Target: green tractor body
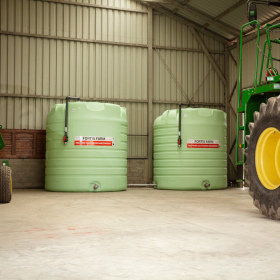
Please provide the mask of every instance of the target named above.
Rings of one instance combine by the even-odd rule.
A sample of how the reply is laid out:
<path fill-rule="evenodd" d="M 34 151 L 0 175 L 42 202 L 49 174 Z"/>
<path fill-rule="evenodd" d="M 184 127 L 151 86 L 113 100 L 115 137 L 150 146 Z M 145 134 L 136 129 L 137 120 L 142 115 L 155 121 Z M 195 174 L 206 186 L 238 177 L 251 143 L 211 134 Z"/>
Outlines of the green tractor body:
<path fill-rule="evenodd" d="M 236 146 L 236 163 L 240 170 L 244 170 L 244 175 L 239 178 L 241 181 L 245 181 L 245 185 L 249 188 L 249 193 L 253 198 L 255 207 L 259 208 L 261 213 L 273 219 L 280 219 L 280 194 L 279 190 L 280 186 L 280 76 L 274 66 L 274 62 L 280 61 L 272 56 L 272 46 L 280 47 L 280 39 L 270 39 L 270 32 L 280 31 L 280 24 L 265 24 L 265 30 L 266 38 L 262 50 L 260 47 L 260 24 L 256 19 L 242 26 L 240 37 L 240 49 L 239 66 L 238 89 L 237 127 Z M 254 26 L 257 30 L 257 36 L 256 59 L 254 86 L 246 89 L 242 91 L 241 87 L 242 71 L 242 45 L 243 29 L 249 25 Z M 259 64 L 259 51 L 262 57 L 260 65 Z M 263 79 L 263 70 L 265 70 L 266 77 Z"/>
<path fill-rule="evenodd" d="M 1 134 L 1 131 L 0 133 L 0 150 L 2 150 L 5 146 L 5 144 L 3 138 Z M 0 125 L 0 131 L 2 129 L 2 125 Z"/>
<path fill-rule="evenodd" d="M 0 134 L 0 152 L 5 146 L 5 144 L 3 138 L 1 134 L 1 131 Z M 9 166 L 9 161 L 5 160 L 6 161 L 2 161 L 2 166 Z M 0 131 L 2 129 L 2 125 L 0 125 Z"/>

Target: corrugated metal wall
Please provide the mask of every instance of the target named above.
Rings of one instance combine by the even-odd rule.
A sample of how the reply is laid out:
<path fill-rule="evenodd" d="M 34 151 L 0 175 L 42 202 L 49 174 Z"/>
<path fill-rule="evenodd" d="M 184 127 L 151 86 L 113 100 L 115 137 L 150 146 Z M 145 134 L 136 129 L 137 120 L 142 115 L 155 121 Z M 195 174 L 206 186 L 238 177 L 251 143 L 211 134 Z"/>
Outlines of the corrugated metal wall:
<path fill-rule="evenodd" d="M 154 15 L 154 100 L 156 104 L 154 104 L 154 116 L 155 118 L 168 109 L 178 108 L 177 104 L 181 102 L 186 103 L 190 101 L 194 103 L 202 103 L 197 106 L 217 108 L 224 111 L 224 96 L 225 88 L 206 56 L 202 51 L 200 46 L 188 27 L 168 17 L 161 15 Z M 200 34 L 200 35 L 221 71 L 224 72 L 224 45 L 216 40 Z"/>
<path fill-rule="evenodd" d="M 21 0 L 1 0 L 1 68 L 0 73 L 1 85 L 0 94 L 34 95 L 39 98 L 21 98 L 0 97 L 0 120 L 5 128 L 17 129 L 45 129 L 45 122 L 46 116 L 55 103 L 65 102 L 60 97 L 71 95 L 85 98 L 115 101 L 120 100 L 147 100 L 147 12 L 146 8 L 132 1 L 67 1 L 63 3 Z M 128 134 L 139 135 L 147 135 L 147 125 L 143 120 L 143 115 L 147 115 L 147 104 L 143 102 L 117 102 L 128 109 L 129 125 Z M 147 153 L 146 145 L 147 141 L 146 136 L 129 136 L 129 156 L 145 157 Z M 106 6 L 99 8 L 98 5 Z M 110 7 L 117 9 L 105 8 Z"/>
<path fill-rule="evenodd" d="M 148 13 L 147 8 L 132 0 L 115 1 L 111 0 L 89 0 L 67 1 L 47 0 L 43 1 L 25 0 L 1 0 L 0 61 L 0 122 L 4 128 L 15 129 L 45 129 L 45 117 L 55 103 L 62 103 L 67 95 L 82 97 L 85 100 L 97 100 L 116 103 L 127 108 L 129 125 L 129 158 L 147 158 L 148 126 L 147 122 L 148 108 L 147 80 L 148 54 Z M 187 27 L 163 15 L 154 14 L 153 21 L 153 70 L 153 80 L 154 90 L 153 97 L 154 119 L 168 109 L 177 108 L 177 103 L 191 101 L 197 103 L 202 107 L 208 106 L 224 110 L 224 86 L 195 39 Z M 200 35 L 223 73 L 225 65 L 224 45 L 204 35 Z"/>

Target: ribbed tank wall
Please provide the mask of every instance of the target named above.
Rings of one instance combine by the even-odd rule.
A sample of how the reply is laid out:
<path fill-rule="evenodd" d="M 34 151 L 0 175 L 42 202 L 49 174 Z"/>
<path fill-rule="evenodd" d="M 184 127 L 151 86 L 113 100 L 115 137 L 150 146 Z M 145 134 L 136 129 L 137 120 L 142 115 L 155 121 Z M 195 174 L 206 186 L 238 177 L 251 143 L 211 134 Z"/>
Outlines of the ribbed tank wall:
<path fill-rule="evenodd" d="M 166 111 L 154 121 L 154 181 L 159 189 L 188 190 L 223 189 L 227 187 L 227 163 L 226 114 L 222 111 L 213 109 L 197 108 L 182 109 L 181 119 L 182 123 L 181 128 L 181 147 L 178 147 L 178 132 L 179 110 L 170 110 Z"/>
<path fill-rule="evenodd" d="M 45 189 L 49 191 L 75 191 L 79 192 L 98 191 L 117 191 L 126 190 L 127 184 L 127 120 L 126 109 L 117 105 L 94 102 L 70 102 L 68 109 L 68 134 L 69 140 L 67 146 L 63 143 L 65 120 L 65 104 L 56 104 L 47 117 L 46 156 L 46 166 Z"/>

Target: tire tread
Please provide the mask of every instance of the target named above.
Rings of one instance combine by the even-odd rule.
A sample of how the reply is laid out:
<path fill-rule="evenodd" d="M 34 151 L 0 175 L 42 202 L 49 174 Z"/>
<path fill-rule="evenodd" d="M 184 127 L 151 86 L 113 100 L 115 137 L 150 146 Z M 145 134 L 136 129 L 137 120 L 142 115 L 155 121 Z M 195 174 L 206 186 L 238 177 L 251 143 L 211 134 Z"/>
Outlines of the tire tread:
<path fill-rule="evenodd" d="M 249 190 L 249 194 L 253 199 L 253 203 L 259 210 L 262 214 L 272 219 L 276 220 L 280 220 L 280 188 L 274 191 L 272 196 L 272 191 L 267 190 L 254 179 L 254 171 L 252 171 L 255 164 L 253 156 L 252 151 L 255 147 L 252 142 L 256 142 L 257 129 L 265 123 L 269 122 L 270 123 L 276 119 L 279 120 L 280 118 L 280 96 L 269 98 L 267 104 L 264 103 L 260 104 L 260 111 L 254 113 L 254 123 L 249 123 L 250 135 L 246 135 L 247 148 L 243 151 L 246 155 L 247 159 L 244 167 L 245 183 Z"/>
<path fill-rule="evenodd" d="M 12 193 L 11 188 L 11 168 L 6 166 L 1 166 L 0 169 L 0 203 L 9 203 L 11 200 Z"/>

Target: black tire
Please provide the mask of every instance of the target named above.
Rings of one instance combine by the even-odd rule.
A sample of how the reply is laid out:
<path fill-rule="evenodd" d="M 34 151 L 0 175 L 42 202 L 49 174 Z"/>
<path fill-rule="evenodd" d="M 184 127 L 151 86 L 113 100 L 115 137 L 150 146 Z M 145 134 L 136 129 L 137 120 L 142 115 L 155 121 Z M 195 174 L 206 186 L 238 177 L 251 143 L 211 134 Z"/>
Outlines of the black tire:
<path fill-rule="evenodd" d="M 280 96 L 276 97 L 269 98 L 267 104 L 262 103 L 260 106 L 260 112 L 254 112 L 254 123 L 249 123 L 250 135 L 246 136 L 247 147 L 245 150 L 245 154 L 247 158 L 245 165 L 245 184 L 249 189 L 249 194 L 252 196 L 254 204 L 260 211 L 264 215 L 272 219 L 280 220 L 280 187 L 273 190 L 267 189 L 261 182 L 258 176 L 256 167 L 255 158 L 257 144 L 261 134 L 266 129 L 272 127 L 277 128 L 280 132 Z"/>
<path fill-rule="evenodd" d="M 6 166 L 1 166 L 0 169 L 0 203 L 8 203 L 11 201 L 12 193 L 12 175 L 11 168 Z"/>

